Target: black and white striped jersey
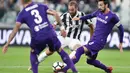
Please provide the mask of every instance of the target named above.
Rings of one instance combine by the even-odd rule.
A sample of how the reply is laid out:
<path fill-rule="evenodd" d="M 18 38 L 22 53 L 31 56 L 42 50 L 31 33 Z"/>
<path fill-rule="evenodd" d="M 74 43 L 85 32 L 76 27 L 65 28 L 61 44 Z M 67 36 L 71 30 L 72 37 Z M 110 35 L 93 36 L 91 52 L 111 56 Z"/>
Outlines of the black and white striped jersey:
<path fill-rule="evenodd" d="M 64 25 L 65 29 L 67 33 L 67 37 L 74 38 L 75 39 L 79 39 L 83 28 L 84 23 L 85 24 L 89 25 L 88 21 L 87 20 L 85 21 L 80 20 L 76 21 L 73 21 L 71 16 L 69 12 L 67 12 L 63 14 L 62 13 L 61 17 L 60 17 Z M 84 12 L 77 11 L 76 15 L 73 17 L 78 17 L 85 16 Z M 54 22 L 54 24 L 55 24 L 55 23 Z"/>

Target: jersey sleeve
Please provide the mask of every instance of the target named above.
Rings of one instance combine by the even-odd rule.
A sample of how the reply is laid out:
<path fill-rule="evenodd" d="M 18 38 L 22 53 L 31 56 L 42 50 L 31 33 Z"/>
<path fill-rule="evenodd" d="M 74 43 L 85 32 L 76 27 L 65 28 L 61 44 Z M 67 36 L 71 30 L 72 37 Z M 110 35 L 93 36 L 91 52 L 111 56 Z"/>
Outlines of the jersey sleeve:
<path fill-rule="evenodd" d="M 92 24 L 92 20 L 91 19 L 87 19 L 86 21 L 85 19 L 85 24 L 90 25 Z M 82 16 L 85 16 L 85 14 L 86 13 L 82 12 Z"/>
<path fill-rule="evenodd" d="M 49 9 L 47 5 L 40 3 L 39 4 L 42 8 L 43 6 L 46 12 L 48 9 Z"/>
<path fill-rule="evenodd" d="M 24 18 L 23 16 L 25 16 L 20 12 L 17 17 L 16 20 L 16 22 L 18 22 L 22 24 L 25 23 Z"/>
<path fill-rule="evenodd" d="M 96 12 L 91 13 L 92 17 L 96 17 L 98 15 L 99 11 L 99 10 L 94 11 Z"/>
<path fill-rule="evenodd" d="M 90 14 L 88 14 L 85 16 L 80 17 L 80 19 L 85 21 L 85 20 L 94 18 L 95 17 L 96 17 L 99 11 L 98 10 Z"/>
<path fill-rule="evenodd" d="M 49 9 L 47 5 L 44 5 L 45 9 L 46 12 L 48 9 Z"/>
<path fill-rule="evenodd" d="M 121 25 L 119 17 L 115 14 L 114 13 L 113 21 L 115 25 L 115 26 L 119 27 Z"/>
<path fill-rule="evenodd" d="M 121 23 L 120 24 L 120 19 L 119 18 L 115 13 L 113 19 L 115 25 L 117 26 L 120 32 L 120 43 L 124 42 L 123 41 L 124 31 L 124 29 Z"/>

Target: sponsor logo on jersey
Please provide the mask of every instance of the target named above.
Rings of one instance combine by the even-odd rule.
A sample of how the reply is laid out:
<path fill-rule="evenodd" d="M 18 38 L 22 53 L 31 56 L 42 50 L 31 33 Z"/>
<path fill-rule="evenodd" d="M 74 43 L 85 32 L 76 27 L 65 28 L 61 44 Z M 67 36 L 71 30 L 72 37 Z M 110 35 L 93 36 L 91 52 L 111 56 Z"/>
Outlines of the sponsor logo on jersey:
<path fill-rule="evenodd" d="M 99 17 L 97 17 L 97 20 L 105 24 L 107 23 L 107 21 Z"/>

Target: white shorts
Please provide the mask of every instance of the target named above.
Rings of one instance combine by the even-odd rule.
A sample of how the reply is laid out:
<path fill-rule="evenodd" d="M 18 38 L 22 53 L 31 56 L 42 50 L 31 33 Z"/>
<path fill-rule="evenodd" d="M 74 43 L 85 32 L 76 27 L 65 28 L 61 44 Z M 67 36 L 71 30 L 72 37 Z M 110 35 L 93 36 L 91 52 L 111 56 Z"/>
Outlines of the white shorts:
<path fill-rule="evenodd" d="M 81 45 L 81 41 L 80 43 L 79 39 L 74 39 L 69 37 L 65 37 L 65 38 L 62 36 L 57 36 L 60 41 L 62 46 L 61 45 L 62 48 L 67 47 L 69 47 L 70 50 L 74 50 L 75 45 L 79 44 L 80 45 Z"/>

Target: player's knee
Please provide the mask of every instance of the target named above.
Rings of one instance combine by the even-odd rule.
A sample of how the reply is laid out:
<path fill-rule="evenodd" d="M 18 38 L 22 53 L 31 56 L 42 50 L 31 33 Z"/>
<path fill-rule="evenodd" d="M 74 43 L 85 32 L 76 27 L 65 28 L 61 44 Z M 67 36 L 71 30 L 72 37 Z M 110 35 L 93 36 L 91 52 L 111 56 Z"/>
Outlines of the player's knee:
<path fill-rule="evenodd" d="M 76 50 L 80 47 L 82 46 L 79 44 L 77 44 L 73 46 L 73 50 Z"/>
<path fill-rule="evenodd" d="M 84 45 L 83 47 L 85 52 L 88 53 L 89 51 Z"/>
<path fill-rule="evenodd" d="M 73 62 L 75 64 L 80 60 L 74 59 Z"/>
<path fill-rule="evenodd" d="M 30 49 L 32 50 L 29 52 L 34 53 L 34 49 Z"/>
<path fill-rule="evenodd" d="M 48 56 L 53 54 L 54 52 L 53 50 L 53 52 L 48 49 L 44 52 L 46 52 L 46 56 L 47 54 Z"/>
<path fill-rule="evenodd" d="M 53 54 L 53 52 L 52 52 L 46 54 L 49 56 Z"/>
<path fill-rule="evenodd" d="M 77 59 L 75 55 L 74 58 L 72 60 L 75 65 L 79 60 L 78 57 Z"/>
<path fill-rule="evenodd" d="M 62 51 L 64 49 L 60 48 L 58 49 L 60 50 L 57 50 L 58 53 Z"/>
<path fill-rule="evenodd" d="M 81 46 L 81 42 L 79 40 L 75 39 L 73 39 L 68 46 L 69 46 L 69 47 L 73 52 L 75 50 Z"/>
<path fill-rule="evenodd" d="M 92 59 L 87 59 L 87 64 L 88 64 L 92 65 L 94 60 Z"/>

